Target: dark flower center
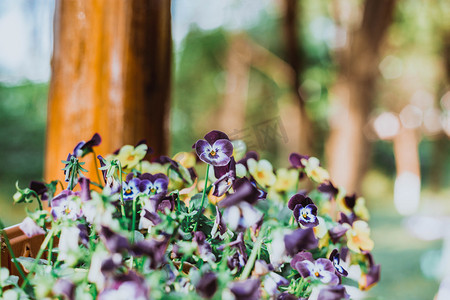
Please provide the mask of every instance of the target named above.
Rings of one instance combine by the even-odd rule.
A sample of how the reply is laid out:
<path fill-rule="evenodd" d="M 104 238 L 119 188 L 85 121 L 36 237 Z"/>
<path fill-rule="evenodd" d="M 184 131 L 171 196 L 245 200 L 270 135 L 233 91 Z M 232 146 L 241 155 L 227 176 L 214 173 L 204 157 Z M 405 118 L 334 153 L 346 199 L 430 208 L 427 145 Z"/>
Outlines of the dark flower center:
<path fill-rule="evenodd" d="M 213 148 L 210 153 L 211 156 L 215 156 L 217 154 L 215 150 Z"/>

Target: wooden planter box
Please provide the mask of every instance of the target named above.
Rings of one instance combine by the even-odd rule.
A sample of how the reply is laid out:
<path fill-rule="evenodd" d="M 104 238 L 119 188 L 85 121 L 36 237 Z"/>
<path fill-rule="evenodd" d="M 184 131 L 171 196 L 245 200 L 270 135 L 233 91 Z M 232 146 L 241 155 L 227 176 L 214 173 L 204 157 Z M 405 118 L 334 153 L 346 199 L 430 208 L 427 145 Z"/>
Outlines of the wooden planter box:
<path fill-rule="evenodd" d="M 15 256 L 18 257 L 35 257 L 39 251 L 39 249 L 44 239 L 44 235 L 40 235 L 29 238 L 20 230 L 19 225 L 15 225 L 5 229 Z M 5 267 L 9 270 L 11 275 L 15 275 L 19 276 L 19 273 L 14 264 L 12 260 L 12 257 L 9 252 L 7 246 L 2 237 L 0 237 L 1 245 L 1 267 Z M 44 253 L 44 257 L 42 258 L 46 258 L 46 253 Z"/>

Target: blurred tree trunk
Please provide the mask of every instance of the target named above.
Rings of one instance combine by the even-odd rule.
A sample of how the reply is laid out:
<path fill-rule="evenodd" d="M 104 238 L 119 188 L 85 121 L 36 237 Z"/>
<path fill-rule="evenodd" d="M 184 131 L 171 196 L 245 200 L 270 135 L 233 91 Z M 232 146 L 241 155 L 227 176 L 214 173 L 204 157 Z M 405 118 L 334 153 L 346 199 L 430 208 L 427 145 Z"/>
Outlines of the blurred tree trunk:
<path fill-rule="evenodd" d="M 290 143 L 296 145 L 295 149 L 290 149 L 289 152 L 296 151 L 305 154 L 312 155 L 311 151 L 313 147 L 312 131 L 313 127 L 312 123 L 305 110 L 305 101 L 300 93 L 300 77 L 304 67 L 304 62 L 301 55 L 301 48 L 298 39 L 298 0 L 283 0 L 281 3 L 282 6 L 283 20 L 282 28 L 286 55 L 286 61 L 293 70 L 290 74 L 290 87 L 293 99 L 285 108 L 281 108 L 282 118 L 287 127 L 289 127 L 289 138 L 295 140 Z M 290 126 L 291 122 L 296 125 Z M 295 113 L 294 117 L 291 113 Z"/>
<path fill-rule="evenodd" d="M 326 152 L 329 171 L 334 182 L 345 187 L 348 192 L 359 192 L 362 177 L 366 170 L 370 159 L 370 150 L 369 143 L 364 134 L 363 129 L 366 124 L 376 96 L 375 85 L 378 74 L 379 50 L 392 19 L 395 7 L 395 0 L 365 0 L 364 10 L 361 22 L 355 29 L 347 28 L 347 45 L 337 56 L 339 68 L 338 80 L 332 90 L 332 104 L 336 109 L 330 121 L 330 134 L 326 146 Z"/>
<path fill-rule="evenodd" d="M 157 154 L 165 153 L 167 149 L 168 133 L 168 117 L 171 75 L 171 26 L 170 1 L 162 0 L 135 0 L 131 1 L 111 0 L 57 0 L 56 4 L 54 28 L 54 46 L 48 108 L 48 121 L 45 166 L 45 180 L 63 179 L 61 160 L 66 158 L 78 141 L 90 139 L 95 132 L 99 133 L 103 140 L 97 152 L 104 155 L 112 152 L 124 144 L 134 144 L 144 138 Z M 86 167 L 94 172 L 92 156 L 88 155 Z M 85 174 L 89 177 L 95 178 L 94 174 Z"/>
<path fill-rule="evenodd" d="M 227 52 L 226 63 L 225 68 L 227 73 L 226 80 L 225 94 L 218 119 L 218 123 L 217 128 L 225 132 L 229 132 L 233 133 L 243 131 L 245 126 L 246 108 L 250 71 L 251 50 L 247 36 L 241 34 L 230 37 L 230 46 Z M 233 136 L 233 138 L 241 138 L 238 134 L 237 136 Z"/>

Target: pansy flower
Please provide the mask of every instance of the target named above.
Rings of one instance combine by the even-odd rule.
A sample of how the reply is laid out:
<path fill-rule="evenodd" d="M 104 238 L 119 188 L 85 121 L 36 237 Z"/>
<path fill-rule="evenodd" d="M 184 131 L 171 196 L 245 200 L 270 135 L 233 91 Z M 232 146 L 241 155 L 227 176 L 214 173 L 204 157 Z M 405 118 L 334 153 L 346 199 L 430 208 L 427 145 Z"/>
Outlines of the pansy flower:
<path fill-rule="evenodd" d="M 238 281 L 231 283 L 230 288 L 231 291 L 234 295 L 236 300 L 255 300 L 260 299 L 261 295 L 260 286 L 260 281 L 259 279 L 255 279 L 251 278 L 253 279 L 248 279 L 244 281 Z"/>
<path fill-rule="evenodd" d="M 219 179 L 213 183 L 213 195 L 217 197 L 220 197 L 226 193 L 230 188 L 234 182 L 236 178 L 236 165 L 235 161 L 233 157 L 232 156 L 228 165 L 223 167 L 219 167 L 215 168 L 215 176 Z"/>
<path fill-rule="evenodd" d="M 336 272 L 343 276 L 347 276 L 348 274 L 348 273 L 340 264 L 340 255 L 337 249 L 333 249 L 329 257 L 330 261 L 332 262 Z"/>
<path fill-rule="evenodd" d="M 336 197 L 339 191 L 332 183 L 332 182 L 328 180 L 320 184 L 317 189 L 321 192 L 328 195 L 329 198 L 333 198 Z"/>
<path fill-rule="evenodd" d="M 35 221 L 29 217 L 26 217 L 19 226 L 20 230 L 29 238 L 37 235 L 41 235 L 45 234 L 45 232 L 43 228 L 37 225 Z"/>
<path fill-rule="evenodd" d="M 64 190 L 59 194 L 52 199 L 51 204 L 51 212 L 54 218 L 54 219 L 65 218 L 70 219 L 75 221 L 77 219 L 82 216 L 81 207 L 81 203 L 78 202 L 79 198 L 79 192 L 75 192 L 68 190 Z"/>
<path fill-rule="evenodd" d="M 222 217 L 222 215 L 218 207 L 216 205 L 216 216 L 213 227 L 211 231 L 211 236 L 214 238 L 218 237 L 217 236 L 221 239 L 223 239 L 225 236 L 226 231 L 227 233 L 227 228 L 225 223 Z"/>
<path fill-rule="evenodd" d="M 254 208 L 253 204 L 258 200 L 259 192 L 246 178 L 242 178 L 235 181 L 233 188 L 235 192 L 219 202 L 219 207 L 226 207 L 223 217 L 225 221 L 232 230 L 242 230 L 251 226 L 258 222 L 263 216 L 263 214 Z"/>
<path fill-rule="evenodd" d="M 278 192 L 283 192 L 291 190 L 294 188 L 298 180 L 298 171 L 293 169 L 289 170 L 285 168 L 282 168 L 277 170 L 276 175 L 276 179 L 275 183 L 272 187 Z"/>
<path fill-rule="evenodd" d="M 117 159 L 119 160 L 122 165 L 123 168 L 131 169 L 137 166 L 140 161 L 144 158 L 147 153 L 149 147 L 145 144 L 141 144 L 135 147 L 131 145 L 126 145 L 122 147 L 117 155 Z"/>
<path fill-rule="evenodd" d="M 290 281 L 278 274 L 274 272 L 274 268 L 271 264 L 267 264 L 264 260 L 256 260 L 254 270 L 252 274 L 260 277 L 264 276 L 263 282 L 263 286 L 267 293 L 272 297 L 280 293 L 278 289 L 281 286 L 285 286 L 289 285 Z"/>
<path fill-rule="evenodd" d="M 62 278 L 61 278 L 57 280 L 53 286 L 52 291 L 54 296 L 62 296 L 63 299 L 73 300 L 77 299 L 75 297 L 76 285 L 72 282 L 66 279 Z"/>
<path fill-rule="evenodd" d="M 368 266 L 367 267 L 367 273 L 363 273 L 359 281 L 359 288 L 362 290 L 367 290 L 374 286 L 380 279 L 380 273 L 381 267 L 379 264 L 375 264 L 373 258 L 372 254 L 368 251 L 362 251 L 362 253 L 366 257 Z"/>
<path fill-rule="evenodd" d="M 302 225 L 309 228 L 315 227 L 319 224 L 319 220 L 317 217 L 317 207 L 310 198 L 305 196 L 301 194 L 296 194 L 289 200 L 288 205 L 289 209 L 293 210 L 293 213 L 296 221 Z"/>
<path fill-rule="evenodd" d="M 216 130 L 210 132 L 204 136 L 204 140 L 201 139 L 196 142 L 193 147 L 194 147 L 199 158 L 204 162 L 209 164 L 213 166 L 224 166 L 228 164 L 233 153 L 233 146 L 228 137 L 225 133 Z"/>
<path fill-rule="evenodd" d="M 48 200 L 49 196 L 49 191 L 48 187 L 45 183 L 36 181 L 31 181 L 29 185 L 29 188 L 35 192 L 36 192 L 37 195 L 40 196 L 42 201 Z"/>
<path fill-rule="evenodd" d="M 149 299 L 149 290 L 146 283 L 144 278 L 140 276 L 136 273 L 131 270 L 129 273 L 116 276 L 109 286 L 101 292 L 98 296 L 98 300 L 123 299 L 128 299 L 145 300 Z"/>
<path fill-rule="evenodd" d="M 168 244 L 168 240 L 169 239 L 165 238 L 161 240 L 153 239 L 146 239 L 138 242 L 131 248 L 131 253 L 136 256 L 145 256 L 149 259 L 146 260 L 146 267 L 150 269 L 156 269 L 165 263 L 165 255 L 167 248 Z"/>
<path fill-rule="evenodd" d="M 208 272 L 203 275 L 199 281 L 196 286 L 196 290 L 199 295 L 204 298 L 212 298 L 217 290 L 218 286 L 218 279 L 216 274 L 212 272 Z"/>
<path fill-rule="evenodd" d="M 247 162 L 249 172 L 258 184 L 263 187 L 268 187 L 274 185 L 276 181 L 276 177 L 273 171 L 273 166 L 269 161 L 264 159 L 257 161 L 251 158 Z"/>
<path fill-rule="evenodd" d="M 345 287 L 342 285 L 338 285 L 334 286 L 326 286 L 321 289 L 318 295 L 317 299 L 320 300 L 336 300 L 349 299 L 350 297 L 347 293 Z"/>
<path fill-rule="evenodd" d="M 305 166 L 304 170 L 307 175 L 314 181 L 318 183 L 322 183 L 325 181 L 329 181 L 330 176 L 329 175 L 328 171 L 321 167 L 319 159 L 318 159 L 314 157 L 310 157 L 309 159 L 302 159 L 302 161 Z"/>
<path fill-rule="evenodd" d="M 93 152 L 93 147 L 96 146 L 100 145 L 100 144 L 102 140 L 99 134 L 95 133 L 90 140 L 86 142 L 84 141 L 79 142 L 75 147 L 73 151 L 73 155 L 77 157 L 83 157 L 88 154 L 92 152 Z"/>
<path fill-rule="evenodd" d="M 125 201 L 129 200 L 133 200 L 140 192 L 140 188 L 141 180 L 138 178 L 134 178 L 127 182 L 123 182 L 122 191 L 123 189 L 123 198 Z"/>
<path fill-rule="evenodd" d="M 333 285 L 337 285 L 339 282 L 339 277 L 335 273 L 335 269 L 331 261 L 325 258 L 321 258 L 314 260 L 310 252 L 300 252 L 294 256 L 291 262 L 291 266 L 298 271 L 303 278 L 310 278 L 319 280 L 323 283 Z"/>
<path fill-rule="evenodd" d="M 358 220 L 354 222 L 351 227 L 347 224 L 343 224 L 349 229 L 345 232 L 348 240 L 347 243 L 348 248 L 353 251 L 357 253 L 361 253 L 361 250 L 367 251 L 371 251 L 374 247 L 374 243 L 370 236 L 370 229 L 366 221 Z"/>
<path fill-rule="evenodd" d="M 206 237 L 204 233 L 200 231 L 198 231 L 194 233 L 193 243 L 194 241 L 197 245 L 197 249 L 200 256 L 204 261 L 212 261 L 212 262 L 216 261 L 216 258 L 212 252 L 212 248 L 210 244 L 206 241 Z"/>
<path fill-rule="evenodd" d="M 301 169 L 305 168 L 305 166 L 304 161 L 309 159 L 309 156 L 296 153 L 291 153 L 289 157 L 289 161 L 291 164 L 291 166 L 297 169 Z"/>
<path fill-rule="evenodd" d="M 155 174 L 144 173 L 138 177 L 144 182 L 147 180 L 149 182 L 144 184 L 145 188 L 142 192 L 148 195 L 153 198 L 160 198 L 164 197 L 167 192 L 168 188 L 169 180 L 167 176 L 161 173 Z"/>
<path fill-rule="evenodd" d="M 284 236 L 284 243 L 285 249 L 288 254 L 292 256 L 297 253 L 303 250 L 310 250 L 316 248 L 318 245 L 318 240 L 315 236 L 312 228 L 305 229 L 298 229 L 291 233 Z"/>

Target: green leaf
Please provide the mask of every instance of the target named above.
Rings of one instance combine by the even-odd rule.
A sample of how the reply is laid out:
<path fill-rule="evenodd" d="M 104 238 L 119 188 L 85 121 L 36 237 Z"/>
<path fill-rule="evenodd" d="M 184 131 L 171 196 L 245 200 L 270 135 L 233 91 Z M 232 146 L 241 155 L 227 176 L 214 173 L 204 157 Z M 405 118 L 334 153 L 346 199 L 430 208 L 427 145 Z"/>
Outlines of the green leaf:
<path fill-rule="evenodd" d="M 145 240 L 145 239 L 144 235 L 140 232 L 136 230 L 135 229 L 134 236 L 134 241 L 137 242 Z"/>
<path fill-rule="evenodd" d="M 356 280 L 348 278 L 349 277 L 342 277 L 342 284 L 345 285 L 356 287 L 358 288 L 359 286 L 358 282 Z"/>
<path fill-rule="evenodd" d="M 4 286 L 12 285 L 16 286 L 18 285 L 19 277 L 14 275 L 10 275 L 12 276 L 9 276 L 9 278 L 6 278 L 8 279 L 4 281 Z"/>
<path fill-rule="evenodd" d="M 35 261 L 35 258 L 27 257 L 18 257 L 17 260 L 28 273 L 31 268 L 32 268 Z M 36 273 L 41 273 L 39 272 L 44 270 L 43 269 L 47 266 L 48 262 L 48 261 L 44 259 L 40 259 L 36 267 Z"/>
<path fill-rule="evenodd" d="M 191 210 L 193 209 L 200 210 L 200 208 L 202 197 L 202 193 L 199 193 L 190 198 L 189 205 L 189 206 Z M 205 196 L 205 200 L 203 204 L 203 208 L 205 208 L 209 202 L 208 200 L 207 202 L 207 196 Z"/>

